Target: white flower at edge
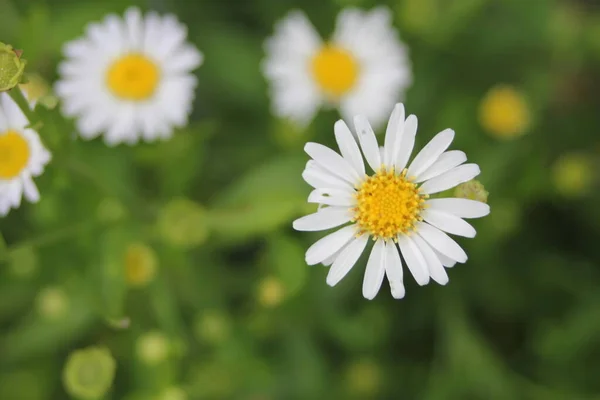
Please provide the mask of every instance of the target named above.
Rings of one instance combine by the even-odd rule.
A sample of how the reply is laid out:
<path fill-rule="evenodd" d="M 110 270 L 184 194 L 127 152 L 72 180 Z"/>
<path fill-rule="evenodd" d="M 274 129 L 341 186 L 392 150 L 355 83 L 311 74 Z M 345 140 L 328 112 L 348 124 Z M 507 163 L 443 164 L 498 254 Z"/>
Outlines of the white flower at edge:
<path fill-rule="evenodd" d="M 477 164 L 464 164 L 467 158 L 464 152 L 456 150 L 446 151 L 454 137 L 454 130 L 447 129 L 439 133 L 408 163 L 414 146 L 418 119 L 412 114 L 405 119 L 404 105 L 396 104 L 388 123 L 382 150 L 368 121 L 363 115 L 353 119 L 359 143 L 342 120 L 335 123 L 334 134 L 342 155 L 318 143 L 306 143 L 305 150 L 312 159 L 307 164 L 302 176 L 314 189 L 309 195 L 308 202 L 320 204 L 317 212 L 298 219 L 292 225 L 299 231 L 319 231 L 344 226 L 313 244 L 306 253 L 306 262 L 310 265 L 321 263 L 331 265 L 326 282 L 333 287 L 349 272 L 365 249 L 370 236 L 375 242 L 367 263 L 363 284 L 363 297 L 373 299 L 378 292 L 386 275 L 394 298 L 404 298 L 403 264 L 407 266 L 419 285 L 426 285 L 431 278 L 440 284 L 446 284 L 449 278 L 444 268 L 468 261 L 466 253 L 447 233 L 473 238 L 476 230 L 463 218 L 478 218 L 487 215 L 491 209 L 487 204 L 467 199 L 451 198 L 429 199 L 429 195 L 447 190 L 472 179 L 481 172 Z M 362 155 L 374 173 L 368 173 Z"/>
<path fill-rule="evenodd" d="M 352 8 L 345 9 L 338 14 L 335 31 L 330 41 L 323 42 L 305 14 L 299 11 L 293 11 L 276 25 L 274 35 L 265 42 L 266 59 L 263 64 L 263 72 L 270 82 L 272 109 L 276 116 L 290 119 L 301 125 L 308 124 L 322 105 L 337 107 L 344 119 L 349 120 L 355 115 L 365 115 L 376 128 L 384 123 L 395 103 L 403 98 L 405 91 L 412 81 L 411 67 L 406 48 L 398 39 L 396 30 L 391 25 L 392 16 L 387 8 L 379 7 L 370 12 L 365 12 Z"/>
<path fill-rule="evenodd" d="M 86 31 L 86 36 L 67 43 L 64 48 L 66 59 L 59 67 L 61 79 L 56 86 L 56 91 L 62 101 L 62 110 L 65 115 L 77 118 L 77 128 L 83 139 L 92 139 L 104 133 L 104 140 L 109 146 L 121 143 L 135 144 L 141 139 L 148 141 L 171 138 L 174 128 L 186 126 L 191 111 L 197 79 L 190 72 L 202 64 L 203 56 L 194 46 L 185 42 L 188 30 L 172 15 L 160 16 L 153 11 L 143 16 L 137 8 L 131 8 L 126 11 L 124 19 L 112 14 L 106 16 L 103 22 L 88 24 Z"/>
<path fill-rule="evenodd" d="M 19 208 L 23 196 L 32 203 L 39 201 L 40 195 L 33 178 L 42 174 L 45 166 L 51 160 L 51 155 L 44 147 L 37 132 L 28 128 L 29 122 L 23 112 L 7 93 L 0 93 L 0 216 L 7 215 L 11 208 Z"/>

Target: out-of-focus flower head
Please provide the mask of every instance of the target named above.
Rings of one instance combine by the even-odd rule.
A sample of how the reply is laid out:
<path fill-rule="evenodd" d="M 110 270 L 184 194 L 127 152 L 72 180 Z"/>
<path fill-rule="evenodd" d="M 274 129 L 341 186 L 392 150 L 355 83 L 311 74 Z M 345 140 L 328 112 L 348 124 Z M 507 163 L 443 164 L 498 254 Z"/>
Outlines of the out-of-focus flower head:
<path fill-rule="evenodd" d="M 123 18 L 110 13 L 102 22 L 88 24 L 85 36 L 68 43 L 64 47 L 65 61 L 58 67 L 61 78 L 56 87 L 56 92 L 62 100 L 62 112 L 68 116 L 75 117 L 79 133 L 83 139 L 92 139 L 103 134 L 107 145 L 116 145 L 120 143 L 134 144 L 141 140 L 148 141 L 171 138 L 175 128 L 187 125 L 197 82 L 196 77 L 190 73 L 203 63 L 203 56 L 194 46 L 186 42 L 187 28 L 172 15 L 160 16 L 153 11 L 144 16 L 138 8 L 129 8 Z"/>
<path fill-rule="evenodd" d="M 156 254 L 152 248 L 143 243 L 133 243 L 126 247 L 124 260 L 125 268 L 125 274 L 127 282 L 130 286 L 139 287 L 147 285 L 156 275 L 158 262 Z"/>
<path fill-rule="evenodd" d="M 576 197 L 581 196 L 588 192 L 592 186 L 595 174 L 595 168 L 592 160 L 588 155 L 577 153 L 571 153 L 561 156 L 554 164 L 552 170 L 552 181 L 557 191 L 562 195 L 566 197 Z"/>
<path fill-rule="evenodd" d="M 495 137 L 502 139 L 512 139 L 520 136 L 526 133 L 529 127 L 531 118 L 529 107 L 525 98 L 521 92 L 514 87 L 509 85 L 497 85 L 490 89 L 481 101 L 479 112 L 479 119 L 482 126 L 487 132 Z"/>
<path fill-rule="evenodd" d="M 304 13 L 296 10 L 290 13 L 276 25 L 274 35 L 265 42 L 266 57 L 263 64 L 263 72 L 269 81 L 273 113 L 278 117 L 290 119 L 301 126 L 307 126 L 321 106 L 338 108 L 343 118 L 349 121 L 357 114 L 365 114 L 377 128 L 382 125 L 396 102 L 403 99 L 406 90 L 412 81 L 411 65 L 405 45 L 399 41 L 397 32 L 392 25 L 392 15 L 387 8 L 380 7 L 366 13 L 355 8 L 344 9 L 338 15 L 335 31 L 329 40 L 323 41 Z"/>

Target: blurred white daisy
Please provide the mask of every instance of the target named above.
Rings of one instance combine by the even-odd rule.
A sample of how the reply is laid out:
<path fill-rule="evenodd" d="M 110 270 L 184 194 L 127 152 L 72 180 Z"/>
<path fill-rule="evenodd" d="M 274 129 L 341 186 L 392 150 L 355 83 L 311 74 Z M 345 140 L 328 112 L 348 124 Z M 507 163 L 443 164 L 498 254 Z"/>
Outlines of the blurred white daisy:
<path fill-rule="evenodd" d="M 310 122 L 321 105 L 337 107 L 343 118 L 349 120 L 355 115 L 365 115 L 376 128 L 384 123 L 395 103 L 403 98 L 405 91 L 412 81 L 411 69 L 406 48 L 399 40 L 396 30 L 391 25 L 392 16 L 387 8 L 379 7 L 370 12 L 365 12 L 352 8 L 341 11 L 337 19 L 335 31 L 329 41 L 323 42 L 305 15 L 299 11 L 292 12 L 275 26 L 275 35 L 265 42 L 266 59 L 263 64 L 263 72 L 270 82 L 273 114 L 290 119 L 303 126 Z"/>
<path fill-rule="evenodd" d="M 439 133 L 407 164 L 414 147 L 418 119 L 412 114 L 405 119 L 404 105 L 396 104 L 388 123 L 382 151 L 368 121 L 364 116 L 355 116 L 354 123 L 359 141 L 358 145 L 347 125 L 341 120 L 335 124 L 335 135 L 341 154 L 317 143 L 308 143 L 304 150 L 311 156 L 302 177 L 314 188 L 307 201 L 319 204 L 318 212 L 293 221 L 294 229 L 302 231 L 319 231 L 347 225 L 314 243 L 306 252 L 306 262 L 310 265 L 321 263 L 331 265 L 326 282 L 333 287 L 350 271 L 364 250 L 370 236 L 375 242 L 367 263 L 363 286 L 363 297 L 373 299 L 380 289 L 384 275 L 387 275 L 393 297 L 402 298 L 405 294 L 401 256 L 419 285 L 426 285 L 431 278 L 442 285 L 449 281 L 444 267 L 466 262 L 467 256 L 461 247 L 445 233 L 474 238 L 476 230 L 462 218 L 481 218 L 490 212 L 488 204 L 466 199 L 452 198 L 429 199 L 429 195 L 447 190 L 478 175 L 480 170 L 477 164 L 463 164 L 466 160 L 465 152 L 455 150 L 446 151 L 454 137 L 454 130 L 447 129 Z M 375 173 L 367 173 L 360 148 L 369 166 Z"/>
<path fill-rule="evenodd" d="M 85 37 L 67 43 L 64 49 L 66 60 L 59 67 L 61 79 L 56 86 L 56 92 L 62 100 L 62 110 L 65 115 L 77 118 L 77 128 L 82 138 L 91 139 L 104 133 L 105 142 L 110 145 L 121 143 L 135 144 L 140 139 L 147 141 L 170 138 L 174 128 L 185 126 L 191 111 L 197 79 L 190 72 L 202 64 L 203 56 L 194 46 L 185 42 L 187 30 L 173 15 L 162 16 L 150 11 L 144 18 L 138 8 L 131 8 L 126 11 L 124 19 L 112 14 L 105 17 L 104 22 L 88 24 Z"/>
<path fill-rule="evenodd" d="M 29 128 L 29 122 L 22 111 L 7 93 L 0 93 L 0 216 L 5 216 L 12 208 L 19 208 L 23 196 L 31 202 L 37 202 L 41 196 L 32 178 L 42 174 L 45 167 L 52 157 L 42 144 L 37 132 Z"/>

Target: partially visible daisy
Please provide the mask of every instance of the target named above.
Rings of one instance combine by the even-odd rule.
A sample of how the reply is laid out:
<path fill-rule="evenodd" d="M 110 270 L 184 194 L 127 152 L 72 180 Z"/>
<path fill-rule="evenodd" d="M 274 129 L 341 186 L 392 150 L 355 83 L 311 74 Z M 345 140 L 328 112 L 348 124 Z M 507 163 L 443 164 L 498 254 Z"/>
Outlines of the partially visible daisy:
<path fill-rule="evenodd" d="M 45 166 L 50 161 L 51 156 L 42 143 L 37 132 L 28 128 L 29 122 L 22 111 L 7 93 L 0 93 L 0 216 L 6 216 L 11 208 L 19 208 L 23 196 L 31 202 L 37 202 L 41 196 L 32 178 L 42 174 Z"/>
<path fill-rule="evenodd" d="M 308 124 L 322 105 L 337 107 L 343 118 L 349 120 L 355 115 L 366 115 L 374 126 L 378 127 L 384 123 L 395 103 L 403 98 L 405 91 L 412 81 L 411 68 L 406 48 L 398 39 L 398 34 L 391 24 L 392 17 L 389 9 L 380 7 L 366 13 L 354 8 L 345 9 L 338 15 L 335 31 L 329 41 L 323 42 L 305 14 L 299 11 L 292 12 L 275 26 L 275 35 L 265 42 L 266 58 L 263 64 L 263 72 L 270 82 L 273 114 L 290 119 L 301 125 Z"/>
<path fill-rule="evenodd" d="M 124 19 L 112 14 L 106 16 L 103 22 L 87 25 L 86 36 L 66 44 L 64 51 L 67 60 L 59 66 L 60 80 L 56 86 L 56 92 L 62 100 L 62 111 L 68 116 L 77 117 L 77 128 L 83 139 L 92 139 L 104 133 L 104 141 L 111 146 L 121 143 L 135 144 L 141 139 L 148 141 L 170 138 L 175 127 L 185 126 L 191 111 L 197 79 L 190 72 L 202 64 L 203 56 L 194 46 L 185 42 L 188 30 L 171 15 L 162 17 L 151 11 L 144 18 L 138 8 L 131 8 L 126 11 Z"/>
<path fill-rule="evenodd" d="M 466 253 L 447 233 L 467 237 L 475 237 L 475 229 L 462 218 L 481 218 L 491 211 L 487 204 L 467 199 L 453 198 L 430 199 L 429 195 L 447 190 L 478 175 L 480 170 L 477 164 L 464 164 L 466 157 L 464 152 L 456 150 L 446 151 L 454 137 L 454 130 L 447 129 L 439 133 L 408 163 L 414 146 L 418 119 L 412 114 L 405 119 L 404 105 L 397 103 L 388 122 L 383 149 L 379 147 L 371 126 L 364 116 L 354 117 L 354 123 L 358 139 L 358 145 L 347 125 L 341 120 L 335 124 L 335 135 L 341 154 L 317 143 L 307 143 L 304 150 L 311 156 L 302 177 L 314 188 L 307 201 L 319 204 L 318 212 L 293 221 L 294 229 L 302 231 L 318 231 L 345 226 L 319 240 L 309 248 L 306 254 L 306 262 L 310 265 L 321 263 L 330 267 L 326 282 L 333 287 L 349 272 L 365 249 L 370 236 L 375 242 L 367 263 L 363 284 L 363 297 L 373 299 L 378 292 L 386 274 L 394 298 L 401 298 L 405 295 L 402 258 L 419 285 L 426 285 L 431 278 L 442 285 L 449 281 L 445 268 L 468 261 Z M 362 155 L 373 172 L 369 173 L 365 167 Z"/>

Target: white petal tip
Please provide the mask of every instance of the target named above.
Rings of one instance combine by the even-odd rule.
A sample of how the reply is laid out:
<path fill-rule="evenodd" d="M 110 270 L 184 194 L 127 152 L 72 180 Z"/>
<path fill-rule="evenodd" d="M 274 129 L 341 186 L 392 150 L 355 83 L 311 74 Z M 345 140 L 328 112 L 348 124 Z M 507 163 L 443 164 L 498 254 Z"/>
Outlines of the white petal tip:
<path fill-rule="evenodd" d="M 422 279 L 416 280 L 416 281 L 419 286 L 423 286 L 427 285 L 430 281 L 429 277 L 425 278 L 427 279 Z"/>

